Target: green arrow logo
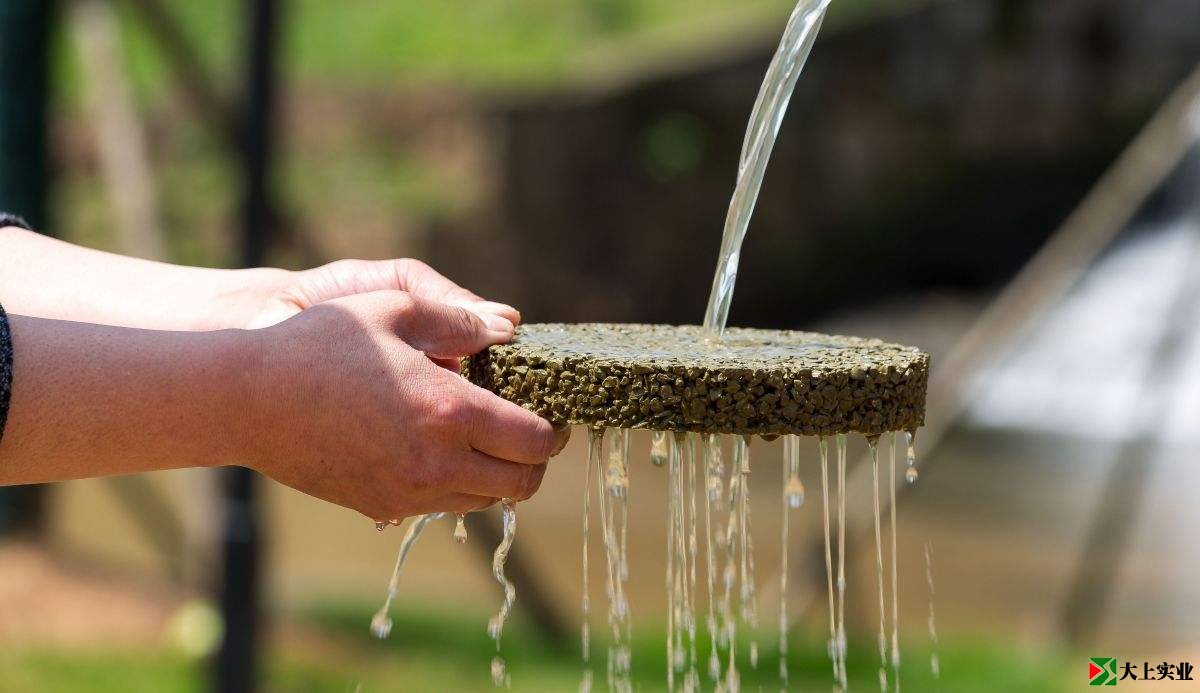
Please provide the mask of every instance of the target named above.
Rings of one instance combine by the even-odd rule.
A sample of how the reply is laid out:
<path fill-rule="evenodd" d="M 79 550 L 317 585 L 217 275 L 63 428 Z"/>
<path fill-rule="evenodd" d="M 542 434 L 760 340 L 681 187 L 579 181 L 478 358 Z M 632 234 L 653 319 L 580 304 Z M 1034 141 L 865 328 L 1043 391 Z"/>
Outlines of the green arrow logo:
<path fill-rule="evenodd" d="M 1094 657 L 1090 658 L 1088 670 L 1090 686 L 1116 686 L 1118 681 L 1117 672 L 1117 662 L 1116 658 Z"/>

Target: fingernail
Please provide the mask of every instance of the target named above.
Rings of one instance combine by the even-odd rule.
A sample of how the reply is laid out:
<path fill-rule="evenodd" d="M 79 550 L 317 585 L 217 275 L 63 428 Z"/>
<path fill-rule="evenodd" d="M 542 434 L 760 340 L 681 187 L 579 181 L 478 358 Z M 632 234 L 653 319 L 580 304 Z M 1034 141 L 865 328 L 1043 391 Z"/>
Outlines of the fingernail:
<path fill-rule="evenodd" d="M 511 321 L 499 315 L 485 312 L 483 313 L 477 313 L 478 316 L 489 330 L 502 333 L 508 336 L 512 335 L 514 331 L 514 327 Z"/>
<path fill-rule="evenodd" d="M 564 449 L 570 438 L 571 428 L 569 424 L 553 424 L 555 439 L 555 445 L 551 457 L 557 456 Z"/>

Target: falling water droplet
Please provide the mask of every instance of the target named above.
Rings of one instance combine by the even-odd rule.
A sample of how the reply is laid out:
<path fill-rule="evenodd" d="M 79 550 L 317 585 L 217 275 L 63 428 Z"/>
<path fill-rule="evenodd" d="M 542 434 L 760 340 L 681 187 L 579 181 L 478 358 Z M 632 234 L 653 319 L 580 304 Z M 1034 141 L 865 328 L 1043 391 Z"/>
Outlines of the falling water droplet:
<path fill-rule="evenodd" d="M 375 524 L 377 531 L 381 532 L 385 530 L 389 523 L 385 521 L 376 521 Z"/>
<path fill-rule="evenodd" d="M 506 671 L 506 667 L 504 659 L 497 654 L 491 661 L 491 675 L 493 684 L 498 687 L 506 687 L 510 684 L 510 680 Z"/>
<path fill-rule="evenodd" d="M 905 432 L 906 448 L 906 467 L 905 478 L 908 484 L 915 483 L 919 475 L 916 465 L 915 438 L 916 431 L 910 430 Z"/>
<path fill-rule="evenodd" d="M 465 525 L 465 517 L 463 513 L 458 513 L 456 519 L 456 525 L 453 533 L 453 537 L 456 542 L 460 544 L 465 544 L 468 538 L 467 531 Z"/>
<path fill-rule="evenodd" d="M 710 678 L 715 681 L 720 679 L 721 673 L 721 667 L 719 658 L 715 649 L 710 653 L 708 665 L 708 673 Z"/>
<path fill-rule="evenodd" d="M 379 639 L 386 639 L 390 634 L 393 623 L 391 618 L 385 613 L 376 613 L 372 619 L 371 626 L 371 631 L 374 636 Z"/>
<path fill-rule="evenodd" d="M 650 458 L 654 466 L 661 467 L 665 465 L 668 459 L 669 454 L 667 433 L 664 431 L 652 431 Z"/>
<path fill-rule="evenodd" d="M 759 653 L 757 642 L 752 641 L 749 645 L 749 660 L 752 668 L 757 668 L 758 665 Z"/>
<path fill-rule="evenodd" d="M 788 480 L 785 492 L 788 506 L 792 509 L 797 509 L 803 504 L 805 497 L 805 489 L 803 484 L 799 477 L 793 477 Z"/>

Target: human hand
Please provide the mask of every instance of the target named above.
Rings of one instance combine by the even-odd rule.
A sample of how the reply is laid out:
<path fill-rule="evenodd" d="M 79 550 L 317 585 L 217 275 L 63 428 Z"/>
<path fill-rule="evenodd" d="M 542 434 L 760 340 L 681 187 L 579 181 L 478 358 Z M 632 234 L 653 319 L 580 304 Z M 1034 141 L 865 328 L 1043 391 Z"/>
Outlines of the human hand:
<path fill-rule="evenodd" d="M 297 314 L 265 329 L 250 331 L 247 409 L 236 430 L 241 456 L 248 466 L 303 492 L 353 509 L 379 521 L 436 511 L 465 512 L 483 508 L 500 498 L 526 499 L 540 486 L 547 459 L 562 449 L 568 432 L 436 365 L 431 359 L 456 359 L 510 338 L 513 324 L 503 317 L 504 326 L 460 305 L 474 298 L 422 266 L 412 270 L 418 278 L 397 273 L 395 281 L 428 294 L 392 290 L 356 292 L 376 279 L 354 267 L 319 273 L 274 314 L 281 315 L 294 305 Z M 430 299 L 431 294 L 459 304 Z M 501 315 L 476 307 L 494 318 Z"/>
<path fill-rule="evenodd" d="M 520 313 L 510 306 L 485 300 L 451 281 L 421 261 L 410 259 L 382 260 L 384 261 L 341 260 L 311 269 L 297 272 L 278 270 L 247 270 L 240 273 L 240 288 L 227 293 L 223 309 L 225 327 L 263 327 L 279 323 L 306 309 L 330 300 L 375 291 L 405 291 L 418 298 L 464 308 L 478 316 L 491 330 L 511 332 L 513 327 L 520 322 Z"/>

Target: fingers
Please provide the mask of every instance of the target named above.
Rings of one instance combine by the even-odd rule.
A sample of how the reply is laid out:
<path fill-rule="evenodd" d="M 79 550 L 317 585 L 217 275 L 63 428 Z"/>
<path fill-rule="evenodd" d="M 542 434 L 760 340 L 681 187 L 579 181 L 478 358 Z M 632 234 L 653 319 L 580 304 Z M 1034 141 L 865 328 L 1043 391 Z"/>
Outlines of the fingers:
<path fill-rule="evenodd" d="M 460 359 L 456 357 L 429 357 L 431 361 L 438 366 L 455 374 L 459 374 L 461 366 Z"/>
<path fill-rule="evenodd" d="M 439 359 L 445 359 L 474 354 L 493 344 L 508 342 L 513 336 L 513 324 L 504 318 L 490 313 L 478 314 L 460 307 L 442 303 L 409 294 L 390 292 L 397 295 L 398 302 L 393 327 L 401 339 L 414 348 Z"/>
<path fill-rule="evenodd" d="M 395 523 L 406 518 L 425 514 L 443 512 L 468 513 L 483 510 L 497 503 L 501 499 L 471 494 L 454 492 L 405 506 L 401 511 L 384 514 L 389 516 L 385 519 L 368 514 L 373 520 Z"/>
<path fill-rule="evenodd" d="M 492 498 L 511 498 L 517 500 L 525 500 L 531 497 L 539 488 L 546 470 L 546 464 L 521 464 L 498 459 L 482 453 L 472 451 L 454 468 L 453 486 L 457 491 Z"/>
<path fill-rule="evenodd" d="M 431 511 L 466 513 L 482 510 L 498 502 L 498 498 L 489 497 L 464 493 L 453 493 L 435 502 Z"/>
<path fill-rule="evenodd" d="M 546 420 L 471 383 L 463 381 L 463 386 L 466 390 L 468 409 L 467 442 L 474 449 L 500 459 L 527 464 L 539 464 L 561 451 L 569 434 L 569 429 L 558 431 Z"/>
<path fill-rule="evenodd" d="M 494 315 L 505 319 L 514 325 L 519 324 L 521 317 L 519 312 L 511 306 L 485 300 L 456 284 L 421 261 L 409 259 L 391 261 L 396 279 L 396 288 L 410 292 L 422 298 L 458 306 L 481 315 Z"/>

